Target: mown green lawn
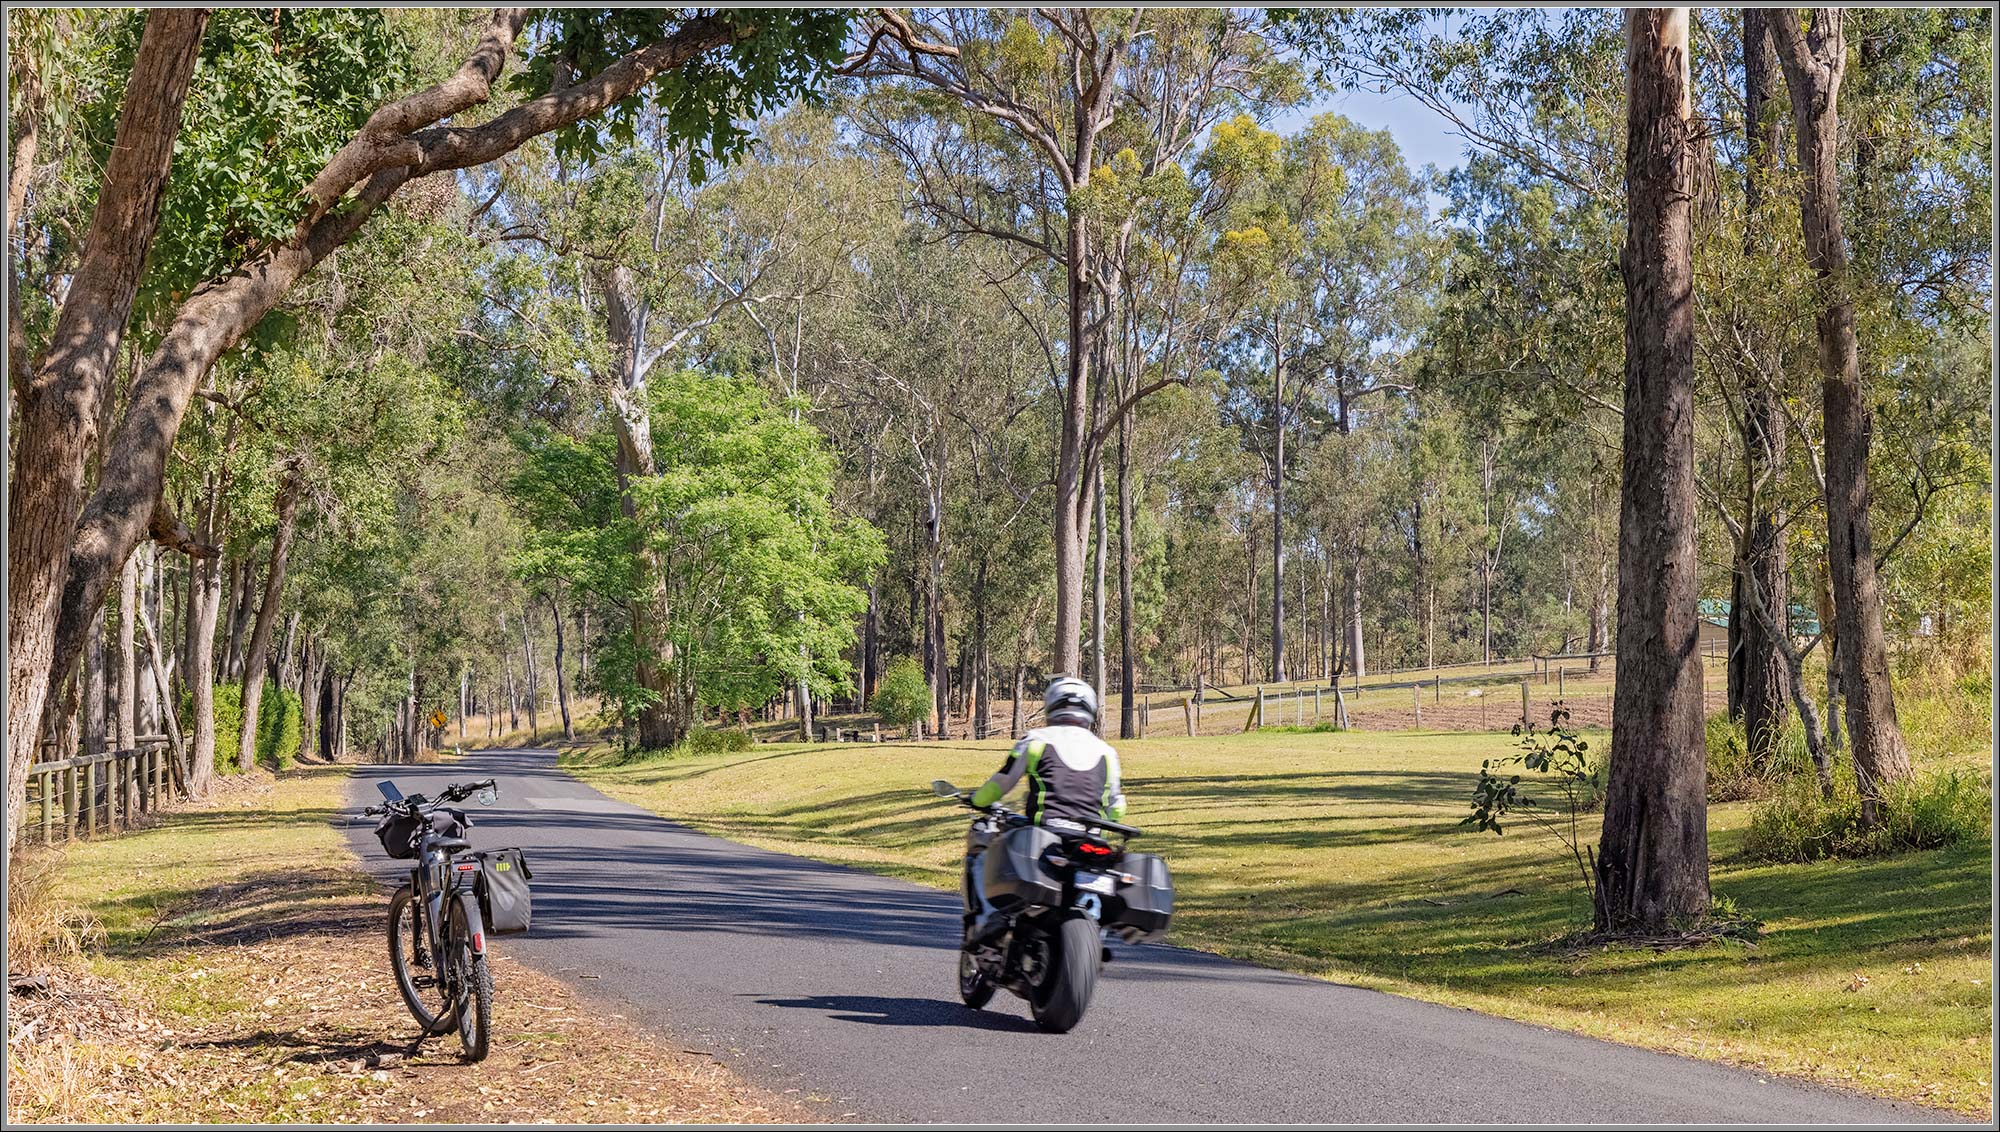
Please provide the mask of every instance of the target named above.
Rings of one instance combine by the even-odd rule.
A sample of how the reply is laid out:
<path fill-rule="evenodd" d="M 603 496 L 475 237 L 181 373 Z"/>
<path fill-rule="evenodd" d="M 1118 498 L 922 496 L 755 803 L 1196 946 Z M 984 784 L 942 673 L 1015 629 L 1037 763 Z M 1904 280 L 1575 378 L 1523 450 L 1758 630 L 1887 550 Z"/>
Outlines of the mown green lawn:
<path fill-rule="evenodd" d="M 1522 823 L 1500 838 L 1459 828 L 1480 759 L 1510 751 L 1507 735 L 1404 733 L 1265 733 L 1219 738 L 1150 740 L 1121 745 L 1132 822 L 1147 828 L 1146 847 L 1169 858 L 1179 886 L 1173 941 L 1266 964 L 1644 1046 L 1756 1066 L 1983 1115 L 1991 1110 L 1991 844 L 1864 861 L 1769 867 L 1739 858 L 1749 804 L 1712 806 L 1713 889 L 1766 926 L 1755 947 L 1719 943 L 1692 950 L 1561 950 L 1548 944 L 1588 923 L 1588 906 L 1574 867 L 1553 839 Z M 576 758 L 575 773 L 606 792 L 725 837 L 950 888 L 965 814 L 927 793 L 934 776 L 972 785 L 998 765 L 1001 743 L 970 744 L 769 746 L 730 755 L 674 756 L 614 767 Z"/>

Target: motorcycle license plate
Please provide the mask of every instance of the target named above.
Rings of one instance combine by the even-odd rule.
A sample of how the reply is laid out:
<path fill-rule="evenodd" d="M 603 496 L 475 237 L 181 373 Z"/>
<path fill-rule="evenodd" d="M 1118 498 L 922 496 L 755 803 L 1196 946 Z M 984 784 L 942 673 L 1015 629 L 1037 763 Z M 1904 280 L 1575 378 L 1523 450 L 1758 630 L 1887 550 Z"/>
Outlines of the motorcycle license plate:
<path fill-rule="evenodd" d="M 1115 885 L 1112 877 L 1100 874 L 1080 872 L 1076 875 L 1075 886 L 1078 890 L 1110 895 L 1114 893 Z"/>

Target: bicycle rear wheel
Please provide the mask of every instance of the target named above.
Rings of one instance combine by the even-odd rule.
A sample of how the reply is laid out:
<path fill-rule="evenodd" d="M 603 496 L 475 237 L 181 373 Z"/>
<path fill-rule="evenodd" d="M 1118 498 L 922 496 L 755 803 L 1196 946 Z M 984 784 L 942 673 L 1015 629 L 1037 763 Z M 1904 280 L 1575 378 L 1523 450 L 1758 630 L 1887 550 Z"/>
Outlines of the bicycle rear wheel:
<path fill-rule="evenodd" d="M 471 931 L 462 903 L 453 903 L 447 940 L 457 994 L 455 1005 L 457 1029 L 468 1060 L 476 1063 L 486 1057 L 490 1049 L 492 984 L 490 969 L 485 956 L 474 951 L 471 944 Z"/>
<path fill-rule="evenodd" d="M 422 913 L 409 884 L 397 888 L 391 900 L 388 924 L 388 946 L 393 974 L 403 1001 L 427 1036 L 449 1027 L 454 1019 L 453 1002 L 432 966 Z"/>

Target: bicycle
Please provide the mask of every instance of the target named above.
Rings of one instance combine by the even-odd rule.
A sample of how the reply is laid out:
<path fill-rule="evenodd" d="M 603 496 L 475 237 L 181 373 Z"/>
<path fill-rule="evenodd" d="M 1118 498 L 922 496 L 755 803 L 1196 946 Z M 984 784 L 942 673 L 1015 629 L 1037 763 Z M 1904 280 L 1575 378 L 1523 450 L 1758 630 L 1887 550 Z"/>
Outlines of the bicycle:
<path fill-rule="evenodd" d="M 365 808 L 365 814 L 384 818 L 375 830 L 391 858 L 416 860 L 409 881 L 398 888 L 390 900 L 388 942 L 392 970 L 402 999 L 423 1030 L 419 1043 L 455 1026 L 468 1060 L 478 1063 L 489 1053 L 493 986 L 486 955 L 486 931 L 479 900 L 481 861 L 473 857 L 460 858 L 472 845 L 462 834 L 472 824 L 463 811 L 450 805 L 476 795 L 481 805 L 493 805 L 498 799 L 496 782 L 491 779 L 448 786 L 433 800 L 419 793 L 404 797 L 392 781 L 377 783 L 385 803 Z"/>

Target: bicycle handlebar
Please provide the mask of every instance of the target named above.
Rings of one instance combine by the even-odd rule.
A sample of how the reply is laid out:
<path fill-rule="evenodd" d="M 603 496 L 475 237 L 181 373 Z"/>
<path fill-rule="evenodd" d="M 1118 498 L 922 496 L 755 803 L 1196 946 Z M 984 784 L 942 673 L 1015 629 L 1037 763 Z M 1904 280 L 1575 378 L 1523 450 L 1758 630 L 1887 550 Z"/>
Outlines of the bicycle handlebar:
<path fill-rule="evenodd" d="M 382 816 L 392 813 L 413 814 L 453 802 L 461 801 L 483 789 L 498 787 L 495 779 L 489 778 L 475 782 L 455 784 L 445 787 L 435 799 L 426 798 L 423 794 L 413 794 L 401 799 L 367 807 L 363 811 L 365 816 Z"/>

